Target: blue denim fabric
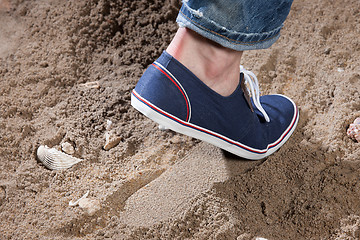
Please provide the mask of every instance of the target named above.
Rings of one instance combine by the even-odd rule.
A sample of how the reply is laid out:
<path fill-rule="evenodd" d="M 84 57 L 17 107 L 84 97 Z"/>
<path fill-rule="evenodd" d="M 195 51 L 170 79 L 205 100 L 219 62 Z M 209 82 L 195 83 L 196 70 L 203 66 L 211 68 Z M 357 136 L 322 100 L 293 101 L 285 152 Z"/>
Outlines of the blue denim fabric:
<path fill-rule="evenodd" d="M 225 47 L 240 51 L 256 49 L 262 49 L 270 47 L 280 36 L 280 31 L 286 18 L 289 13 L 291 5 L 293 0 L 259 0 L 255 1 L 247 0 L 184 0 L 178 16 L 177 21 L 180 27 L 186 27 L 209 39 L 214 41 Z"/>

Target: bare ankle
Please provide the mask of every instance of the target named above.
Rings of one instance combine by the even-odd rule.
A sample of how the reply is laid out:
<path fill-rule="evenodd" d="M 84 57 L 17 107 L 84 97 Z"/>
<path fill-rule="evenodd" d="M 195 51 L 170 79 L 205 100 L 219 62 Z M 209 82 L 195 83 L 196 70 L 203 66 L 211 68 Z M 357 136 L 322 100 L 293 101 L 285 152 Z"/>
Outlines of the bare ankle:
<path fill-rule="evenodd" d="M 240 72 L 239 68 L 242 52 L 229 49 L 221 46 L 209 40 L 186 28 L 180 28 L 166 51 L 170 54 L 184 65 L 209 87 L 218 93 L 224 96 L 228 96 L 238 87 Z"/>

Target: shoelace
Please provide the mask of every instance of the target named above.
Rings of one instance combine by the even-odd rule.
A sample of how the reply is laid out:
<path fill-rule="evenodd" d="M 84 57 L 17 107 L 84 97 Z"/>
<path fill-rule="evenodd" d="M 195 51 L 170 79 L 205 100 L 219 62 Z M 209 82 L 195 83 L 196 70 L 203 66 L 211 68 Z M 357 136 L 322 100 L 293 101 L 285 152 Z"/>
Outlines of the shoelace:
<path fill-rule="evenodd" d="M 253 99 L 254 104 L 259 111 L 261 112 L 264 117 L 266 121 L 266 122 L 270 122 L 270 119 L 266 112 L 261 105 L 260 100 L 260 91 L 259 87 L 258 80 L 255 74 L 250 71 L 246 70 L 241 64 L 240 66 L 240 73 L 241 71 L 244 75 L 245 83 L 246 84 L 248 85 L 250 89 L 251 95 Z"/>

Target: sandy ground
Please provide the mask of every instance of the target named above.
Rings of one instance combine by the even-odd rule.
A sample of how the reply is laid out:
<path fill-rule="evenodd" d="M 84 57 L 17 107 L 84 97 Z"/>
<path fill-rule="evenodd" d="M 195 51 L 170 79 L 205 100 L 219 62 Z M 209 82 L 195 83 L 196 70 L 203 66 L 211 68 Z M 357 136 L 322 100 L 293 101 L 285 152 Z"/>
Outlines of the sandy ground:
<path fill-rule="evenodd" d="M 98 0 L 80 1 L 50 0 L 0 0 L 0 231 L 0 239 L 236 239 L 248 240 L 260 237 L 271 239 L 360 239 L 360 145 L 346 137 L 347 126 L 360 114 L 360 2 L 356 0 L 295 0 L 279 41 L 271 49 L 246 52 L 242 65 L 258 75 L 263 93 L 283 93 L 293 98 L 300 108 L 300 122 L 292 138 L 277 152 L 263 161 L 245 161 L 230 155 L 208 144 L 167 131 L 159 131 L 156 125 L 135 111 L 130 105 L 130 93 L 144 70 L 166 47 L 177 29 L 175 20 L 179 3 L 173 0 L 133 1 Z M 63 142 L 69 142 L 75 149 L 74 155 L 85 160 L 68 170 L 54 171 L 46 169 L 35 157 L 37 147 L 44 144 L 59 149 Z M 100 209 L 91 214 L 78 207 L 69 207 L 69 201 L 77 199 L 89 190 L 89 199 L 99 201 Z M 108 119 L 113 122 L 112 129 L 120 140 L 119 144 L 107 151 L 103 150 Z M 89 88 L 84 83 L 98 81 L 99 88 Z"/>

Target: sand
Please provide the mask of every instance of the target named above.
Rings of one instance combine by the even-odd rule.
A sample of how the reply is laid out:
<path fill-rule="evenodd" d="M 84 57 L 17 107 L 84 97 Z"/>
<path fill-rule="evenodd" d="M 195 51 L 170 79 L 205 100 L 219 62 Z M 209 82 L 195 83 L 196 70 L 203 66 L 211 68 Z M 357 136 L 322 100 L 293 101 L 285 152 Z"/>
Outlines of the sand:
<path fill-rule="evenodd" d="M 300 111 L 299 125 L 291 138 L 278 152 L 261 161 L 248 161 L 237 158 L 209 144 L 169 131 L 159 131 L 157 125 L 140 114 L 130 106 L 130 93 L 145 69 L 168 45 L 177 28 L 175 20 L 179 6 L 179 1 L 136 1 L 92 0 L 88 1 L 42 0 L 0 0 L 0 235 L 0 239 L 252 239 L 260 237 L 268 239 L 360 239 L 360 145 L 347 137 L 346 128 L 360 113 L 360 3 L 356 0 L 335 1 L 329 0 L 295 0 L 280 39 L 270 49 L 245 52 L 242 64 L 258 76 L 263 94 L 278 93 L 288 95 L 298 104 Z M 52 171 L 44 167 L 35 157 L 36 150 L 41 144 L 59 149 L 67 141 L 75 150 L 74 156 L 85 160 L 66 170 Z M 108 120 L 112 121 L 112 131 L 120 143 L 108 150 L 103 149 Z M 82 196 L 89 190 L 89 201 L 99 204 L 92 210 L 68 205 Z M 85 85 L 94 82 L 96 87 Z"/>

